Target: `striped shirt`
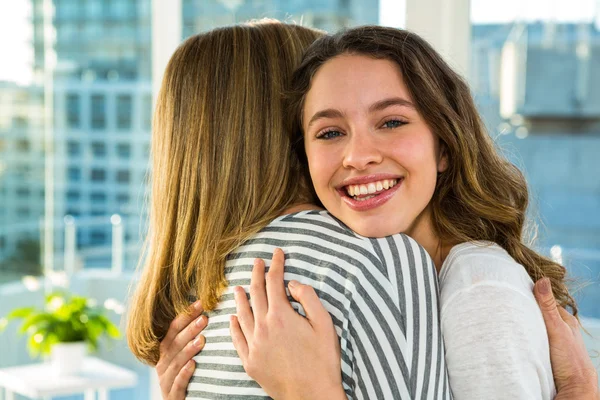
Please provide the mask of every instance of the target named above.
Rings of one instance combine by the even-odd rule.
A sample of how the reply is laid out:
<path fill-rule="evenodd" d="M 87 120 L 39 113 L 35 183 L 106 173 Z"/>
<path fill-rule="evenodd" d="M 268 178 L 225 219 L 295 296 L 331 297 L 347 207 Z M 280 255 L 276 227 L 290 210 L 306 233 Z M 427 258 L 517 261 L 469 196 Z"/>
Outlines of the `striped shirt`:
<path fill-rule="evenodd" d="M 402 234 L 376 239 L 361 237 L 325 211 L 303 211 L 279 217 L 230 255 L 226 263 L 225 272 L 229 287 L 222 296 L 216 309 L 209 313 L 208 327 L 202 332 L 206 338 L 205 348 L 195 357 L 196 368 L 188 386 L 187 399 L 260 399 L 269 398 L 259 385 L 246 374 L 232 342 L 229 329 L 229 318 L 235 311 L 232 287 L 242 285 L 248 292 L 254 258 L 263 258 L 268 267 L 275 247 L 283 248 L 285 255 L 284 281 L 295 280 L 312 286 L 331 316 L 340 339 L 342 379 L 345 392 L 349 399 L 451 399 L 439 321 L 437 275 L 431 259 L 415 241 Z M 293 307 L 304 316 L 303 308 L 289 297 Z"/>

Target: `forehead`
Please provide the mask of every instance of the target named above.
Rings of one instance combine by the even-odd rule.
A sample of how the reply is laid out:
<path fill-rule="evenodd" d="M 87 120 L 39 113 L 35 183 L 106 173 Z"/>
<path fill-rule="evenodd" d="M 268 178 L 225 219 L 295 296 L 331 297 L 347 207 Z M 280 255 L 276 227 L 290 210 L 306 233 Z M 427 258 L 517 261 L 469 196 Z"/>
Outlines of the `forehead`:
<path fill-rule="evenodd" d="M 339 108 L 367 106 L 386 97 L 402 97 L 411 101 L 408 90 L 404 82 L 400 68 L 394 61 L 387 59 L 378 59 L 364 55 L 345 54 L 333 58 L 324 63 L 313 76 L 310 88 L 307 93 L 304 105 L 304 113 L 313 112 L 323 108 Z"/>

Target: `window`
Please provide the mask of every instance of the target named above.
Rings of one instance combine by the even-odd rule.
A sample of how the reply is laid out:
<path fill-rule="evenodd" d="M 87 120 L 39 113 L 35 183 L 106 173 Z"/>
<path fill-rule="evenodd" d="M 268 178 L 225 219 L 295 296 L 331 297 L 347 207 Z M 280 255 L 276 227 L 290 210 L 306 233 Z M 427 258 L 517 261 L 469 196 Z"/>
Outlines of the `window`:
<path fill-rule="evenodd" d="M 80 96 L 77 94 L 67 94 L 66 99 L 66 124 L 68 128 L 80 128 L 80 116 L 81 112 L 80 105 Z"/>
<path fill-rule="evenodd" d="M 142 128 L 146 130 L 150 130 L 152 123 L 152 98 L 150 94 L 147 94 L 143 96 L 141 115 L 142 115 Z"/>
<path fill-rule="evenodd" d="M 106 232 L 98 230 L 93 230 L 90 232 L 89 241 L 90 239 L 90 244 L 103 244 L 107 242 L 107 236 Z"/>
<path fill-rule="evenodd" d="M 16 189 L 16 193 L 18 197 L 29 197 L 31 192 L 29 188 L 22 188 L 22 187 Z"/>
<path fill-rule="evenodd" d="M 116 199 L 117 203 L 121 203 L 120 204 L 129 202 L 130 198 L 129 194 L 125 193 L 119 193 L 118 195 L 117 193 Z"/>
<path fill-rule="evenodd" d="M 90 194 L 90 201 L 93 203 L 102 203 L 106 202 L 106 194 L 101 192 L 94 192 Z"/>
<path fill-rule="evenodd" d="M 106 144 L 102 142 L 92 142 L 91 145 L 92 152 L 93 156 L 97 158 L 101 158 L 106 156 Z"/>
<path fill-rule="evenodd" d="M 102 209 L 93 209 L 90 211 L 90 215 L 93 216 L 97 217 L 98 216 L 103 216 L 107 214 L 106 210 Z"/>
<path fill-rule="evenodd" d="M 19 218 L 26 218 L 30 216 L 30 209 L 26 207 L 19 207 L 16 209 L 16 213 Z"/>
<path fill-rule="evenodd" d="M 69 181 L 74 182 L 79 182 L 81 179 L 81 169 L 77 167 L 69 167 L 67 171 L 68 179 Z"/>
<path fill-rule="evenodd" d="M 66 192 L 66 197 L 68 201 L 78 201 L 81 197 L 80 192 L 75 190 L 70 190 Z"/>
<path fill-rule="evenodd" d="M 77 209 L 71 208 L 67 208 L 66 211 L 65 215 L 70 215 L 74 217 L 80 216 L 81 214 L 81 212 Z M 78 237 L 78 242 L 80 241 Z"/>
<path fill-rule="evenodd" d="M 31 146 L 29 141 L 25 139 L 20 139 L 15 142 L 15 143 L 17 151 L 21 152 L 25 152 L 29 151 Z"/>
<path fill-rule="evenodd" d="M 80 154 L 81 152 L 81 147 L 79 142 L 73 141 L 68 141 L 67 144 L 67 151 L 68 155 L 72 156 L 76 156 Z"/>
<path fill-rule="evenodd" d="M 130 181 L 130 171 L 126 170 L 118 170 L 116 176 L 116 181 L 120 183 L 129 183 Z"/>
<path fill-rule="evenodd" d="M 131 147 L 129 144 L 125 143 L 119 143 L 116 148 L 118 157 L 121 158 L 126 159 L 130 158 L 131 152 Z"/>
<path fill-rule="evenodd" d="M 90 177 L 91 181 L 100 182 L 102 182 L 106 180 L 106 171 L 102 169 L 92 169 L 90 173 Z"/>
<path fill-rule="evenodd" d="M 94 130 L 100 130 L 105 129 L 106 125 L 106 100 L 104 95 L 96 94 L 91 96 L 91 128 Z"/>
<path fill-rule="evenodd" d="M 116 108 L 117 122 L 116 124 L 118 129 L 122 130 L 126 130 L 131 129 L 132 117 L 132 99 L 131 95 L 118 95 L 116 99 Z"/>
<path fill-rule="evenodd" d="M 28 127 L 29 123 L 28 119 L 25 118 L 21 116 L 17 116 L 13 118 L 13 127 L 17 129 L 24 129 Z"/>

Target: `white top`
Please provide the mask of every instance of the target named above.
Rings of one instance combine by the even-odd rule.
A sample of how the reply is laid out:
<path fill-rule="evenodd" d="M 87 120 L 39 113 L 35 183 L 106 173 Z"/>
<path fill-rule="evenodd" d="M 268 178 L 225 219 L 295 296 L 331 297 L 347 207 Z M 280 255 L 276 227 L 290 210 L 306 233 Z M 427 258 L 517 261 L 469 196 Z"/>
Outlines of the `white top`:
<path fill-rule="evenodd" d="M 93 357 L 86 357 L 83 362 L 82 371 L 74 376 L 55 376 L 51 363 L 43 363 L 0 369 L 0 388 L 4 387 L 9 391 L 33 398 L 37 398 L 78 394 L 90 390 L 125 388 L 137 386 L 137 375 L 132 371 Z"/>
<path fill-rule="evenodd" d="M 446 358 L 452 392 L 455 399 L 515 399 L 553 399 L 556 393 L 551 368 L 547 335 L 542 315 L 533 294 L 533 282 L 524 268 L 513 260 L 506 251 L 496 244 L 479 242 L 461 244 L 452 248 L 442 267 L 440 275 L 441 322 L 446 351 Z"/>

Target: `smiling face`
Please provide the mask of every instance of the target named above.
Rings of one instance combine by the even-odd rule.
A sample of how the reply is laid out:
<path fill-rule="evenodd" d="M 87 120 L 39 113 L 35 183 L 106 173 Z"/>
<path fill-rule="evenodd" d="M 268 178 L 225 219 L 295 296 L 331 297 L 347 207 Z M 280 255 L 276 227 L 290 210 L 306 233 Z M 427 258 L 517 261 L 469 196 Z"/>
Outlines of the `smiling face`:
<path fill-rule="evenodd" d="M 431 131 L 414 106 L 397 64 L 389 60 L 357 55 L 344 54 L 330 59 L 314 74 L 304 105 L 302 122 L 306 153 L 311 177 L 316 193 L 326 209 L 360 235 L 371 237 L 380 237 L 403 232 L 409 234 L 423 245 L 434 240 L 428 205 L 433 195 L 438 173 L 446 169 L 447 159 L 440 155 L 439 140 Z"/>

